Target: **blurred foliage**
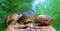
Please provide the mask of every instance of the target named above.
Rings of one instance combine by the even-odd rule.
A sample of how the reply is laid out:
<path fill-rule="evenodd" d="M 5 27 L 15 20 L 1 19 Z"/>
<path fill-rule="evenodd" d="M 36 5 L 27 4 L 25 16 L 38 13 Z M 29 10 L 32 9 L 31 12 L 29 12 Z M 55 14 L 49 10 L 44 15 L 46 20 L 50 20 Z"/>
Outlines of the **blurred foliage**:
<path fill-rule="evenodd" d="M 32 2 L 31 4 L 32 0 L 0 0 L 0 31 L 4 31 L 6 28 L 4 24 L 4 21 L 6 17 L 12 14 L 16 13 L 20 14 L 20 13 L 28 11 L 33 11 L 31 10 L 32 6 Z M 60 23 L 59 25 L 60 21 L 60 0 L 51 0 L 51 2 L 49 3 L 51 3 L 49 8 L 43 9 L 43 5 L 40 5 L 36 8 L 38 8 L 37 11 L 37 15 L 42 14 L 46 14 L 52 16 L 53 20 L 54 20 L 52 26 L 58 31 L 60 31 Z M 41 8 L 42 8 L 42 9 L 41 10 Z"/>

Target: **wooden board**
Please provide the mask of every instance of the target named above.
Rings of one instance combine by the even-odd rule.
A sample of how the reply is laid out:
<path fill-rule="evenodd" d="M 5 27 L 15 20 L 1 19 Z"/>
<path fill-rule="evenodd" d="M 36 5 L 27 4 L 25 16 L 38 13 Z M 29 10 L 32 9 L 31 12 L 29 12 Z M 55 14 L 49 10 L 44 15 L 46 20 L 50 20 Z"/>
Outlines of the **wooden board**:
<path fill-rule="evenodd" d="M 57 31 L 51 26 L 34 26 L 33 30 L 34 29 L 33 31 Z M 25 29 L 17 29 L 7 28 L 7 30 L 5 31 L 28 31 Z"/>

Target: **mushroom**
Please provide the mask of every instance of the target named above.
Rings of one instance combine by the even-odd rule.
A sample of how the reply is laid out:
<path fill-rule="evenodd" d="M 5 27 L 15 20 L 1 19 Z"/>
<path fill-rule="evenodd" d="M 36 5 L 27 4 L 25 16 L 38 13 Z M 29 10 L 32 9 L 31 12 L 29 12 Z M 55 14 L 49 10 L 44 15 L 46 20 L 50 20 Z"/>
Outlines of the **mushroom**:
<path fill-rule="evenodd" d="M 52 24 L 53 20 L 51 17 L 52 16 L 44 15 L 40 15 L 36 17 L 35 20 L 36 25 L 44 26 L 48 26 Z"/>
<path fill-rule="evenodd" d="M 6 26 L 11 25 L 17 24 L 16 23 L 19 17 L 22 17 L 17 14 L 13 14 L 13 15 L 7 17 L 5 21 L 6 25 Z"/>
<path fill-rule="evenodd" d="M 22 12 L 22 16 L 23 17 L 19 18 L 18 23 L 21 21 L 22 23 L 23 21 L 25 25 L 26 24 L 32 22 L 35 16 L 34 15 L 32 12 L 24 12 L 23 14 Z"/>

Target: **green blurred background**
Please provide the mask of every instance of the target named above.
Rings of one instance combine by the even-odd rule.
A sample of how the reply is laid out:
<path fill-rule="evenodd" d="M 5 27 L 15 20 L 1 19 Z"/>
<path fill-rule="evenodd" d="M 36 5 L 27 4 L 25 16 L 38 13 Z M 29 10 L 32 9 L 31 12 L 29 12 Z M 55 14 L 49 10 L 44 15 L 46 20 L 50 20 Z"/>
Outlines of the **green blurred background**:
<path fill-rule="evenodd" d="M 15 13 L 19 14 L 23 12 L 32 11 L 32 0 L 0 0 L 0 31 L 5 31 L 6 28 L 4 22 L 5 18 L 10 15 Z M 60 21 L 60 0 L 50 0 L 50 4 L 47 8 L 43 8 L 43 4 L 45 3 L 41 3 L 41 4 L 37 6 L 37 10 L 36 15 L 42 14 L 46 14 L 51 16 L 53 19 L 54 20 L 52 26 L 58 31 L 60 31 L 60 23 L 59 25 Z M 48 1 L 47 3 L 49 3 Z"/>

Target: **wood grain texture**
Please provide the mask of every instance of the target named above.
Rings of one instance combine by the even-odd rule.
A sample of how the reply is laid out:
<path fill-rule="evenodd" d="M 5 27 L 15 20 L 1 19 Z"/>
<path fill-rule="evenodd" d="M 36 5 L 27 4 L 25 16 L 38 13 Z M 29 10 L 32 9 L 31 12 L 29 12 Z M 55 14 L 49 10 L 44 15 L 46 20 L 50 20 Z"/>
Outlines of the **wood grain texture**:
<path fill-rule="evenodd" d="M 33 31 L 57 31 L 51 26 L 35 26 Z M 28 31 L 25 29 L 19 29 L 7 28 L 7 30 L 5 31 Z"/>

